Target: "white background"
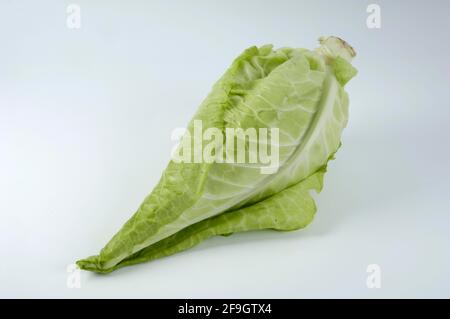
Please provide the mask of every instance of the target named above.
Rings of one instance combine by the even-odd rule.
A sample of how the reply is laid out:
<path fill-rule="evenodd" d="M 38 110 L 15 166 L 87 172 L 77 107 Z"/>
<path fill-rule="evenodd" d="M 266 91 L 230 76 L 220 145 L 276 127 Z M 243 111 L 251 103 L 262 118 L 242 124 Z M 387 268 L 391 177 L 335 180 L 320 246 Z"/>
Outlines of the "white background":
<path fill-rule="evenodd" d="M 367 29 L 367 1 L 193 1 L 77 1 L 81 8 L 81 30 L 66 27 L 66 1 L 1 1 L 0 10 L 0 297 L 78 298 L 103 297 L 145 298 L 228 297 L 268 298 L 329 297 L 450 297 L 450 152 L 449 147 L 450 123 L 449 1 L 380 1 L 382 22 L 381 29 Z M 81 272 L 81 289 L 68 289 L 66 267 L 77 259 L 97 253 L 134 211 L 156 183 L 169 158 L 171 130 L 186 124 L 213 84 L 241 51 L 249 46 L 273 43 L 276 47 L 285 46 L 314 48 L 320 35 L 337 35 L 351 43 L 359 54 L 353 63 L 360 73 L 347 87 L 350 97 L 350 119 L 336 160 L 330 163 L 323 192 L 317 198 L 318 211 L 315 220 L 307 229 L 290 233 L 256 232 L 211 239 L 188 251 L 157 261 L 123 269 L 106 276 Z M 368 289 L 366 268 L 370 263 L 381 266 L 381 289 Z"/>

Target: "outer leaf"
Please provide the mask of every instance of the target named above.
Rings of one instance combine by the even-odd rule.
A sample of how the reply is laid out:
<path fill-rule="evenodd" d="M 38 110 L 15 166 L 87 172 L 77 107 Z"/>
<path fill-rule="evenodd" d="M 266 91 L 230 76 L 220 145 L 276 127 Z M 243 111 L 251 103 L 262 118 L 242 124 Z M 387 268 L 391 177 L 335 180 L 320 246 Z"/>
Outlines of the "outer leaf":
<path fill-rule="evenodd" d="M 219 215 L 205 220 L 188 227 L 167 238 L 145 248 L 125 259 L 112 268 L 106 269 L 96 268 L 98 255 L 79 263 L 81 268 L 102 273 L 108 273 L 119 268 L 144 262 L 171 255 L 190 248 L 213 236 L 222 235 L 229 235 L 236 232 L 269 229 L 288 231 L 306 227 L 312 220 L 316 211 L 316 206 L 309 192 L 313 189 L 318 193 L 322 189 L 325 167 L 303 181 L 272 196 L 255 204 Z"/>
<path fill-rule="evenodd" d="M 348 62 L 344 59 L 340 57 L 338 57 L 334 59 L 333 66 L 335 76 L 339 83 L 343 86 L 349 81 L 357 74 L 357 70 Z"/>

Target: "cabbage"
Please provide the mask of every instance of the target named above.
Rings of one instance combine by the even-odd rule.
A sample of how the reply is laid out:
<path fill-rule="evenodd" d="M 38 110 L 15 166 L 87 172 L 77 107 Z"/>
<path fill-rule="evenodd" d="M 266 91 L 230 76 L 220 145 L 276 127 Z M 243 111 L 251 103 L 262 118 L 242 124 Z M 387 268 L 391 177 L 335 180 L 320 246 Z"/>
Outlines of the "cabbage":
<path fill-rule="evenodd" d="M 212 236 L 259 229 L 294 230 L 307 226 L 312 220 L 317 209 L 309 191 L 320 192 L 328 161 L 333 158 L 341 143 L 341 134 L 348 120 L 348 96 L 343 87 L 357 72 L 350 63 L 356 52 L 344 41 L 335 37 L 321 37 L 320 47 L 314 50 L 287 48 L 273 49 L 272 45 L 250 47 L 237 57 L 203 102 L 188 126 L 187 135 L 194 134 L 194 123 L 200 120 L 204 129 L 215 128 L 222 132 L 229 128 L 241 129 L 258 128 L 277 128 L 279 133 L 278 140 L 265 141 L 277 149 L 278 162 L 275 168 L 259 163 L 222 162 L 218 161 L 189 163 L 171 160 L 154 190 L 144 200 L 136 212 L 97 255 L 78 261 L 78 266 L 83 269 L 103 273 L 107 273 L 122 267 L 155 259 L 185 250 Z M 216 154 L 230 151 L 225 148 L 216 150 Z M 264 172 L 261 168 L 272 168 L 272 172 Z"/>

